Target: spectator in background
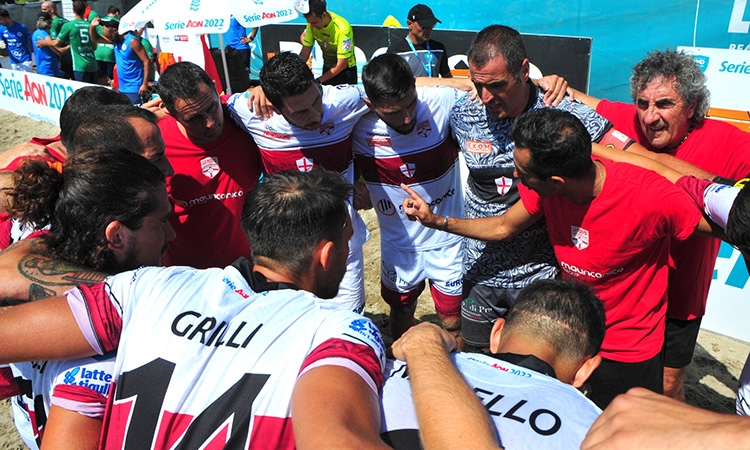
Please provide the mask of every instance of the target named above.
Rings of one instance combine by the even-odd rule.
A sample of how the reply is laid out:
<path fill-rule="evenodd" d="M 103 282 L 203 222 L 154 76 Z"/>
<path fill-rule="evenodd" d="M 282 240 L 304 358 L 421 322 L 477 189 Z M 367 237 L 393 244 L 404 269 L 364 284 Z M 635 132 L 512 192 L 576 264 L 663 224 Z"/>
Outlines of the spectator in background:
<path fill-rule="evenodd" d="M 430 38 L 436 23 L 443 23 L 435 17 L 431 9 L 423 4 L 416 4 L 409 12 L 407 19 L 407 24 L 409 31 L 408 35 L 402 40 L 397 41 L 388 48 L 388 53 L 396 53 L 403 57 L 409 64 L 415 77 L 452 77 L 448 62 L 448 56 L 443 44 Z"/>
<path fill-rule="evenodd" d="M 41 11 L 49 14 L 52 18 L 52 23 L 49 31 L 50 39 L 46 39 L 35 43 L 37 47 L 51 46 L 52 39 L 57 39 L 58 36 L 63 24 L 68 22 L 67 20 L 56 13 L 56 5 L 51 1 L 44 1 L 41 5 Z M 61 51 L 60 60 L 60 68 L 64 74 L 64 78 L 70 79 L 74 78 L 73 72 L 72 57 L 68 46 L 57 48 Z"/>
<path fill-rule="evenodd" d="M 109 86 L 114 79 L 114 70 L 115 64 L 114 45 L 110 43 L 105 43 L 98 43 L 95 52 L 95 57 L 97 61 L 99 84 Z M 102 22 L 109 17 L 114 17 L 119 19 L 120 15 L 120 9 L 114 6 L 109 6 L 107 14 L 102 20 Z M 99 25 L 96 30 L 99 35 L 103 35 L 102 25 Z"/>
<path fill-rule="evenodd" d="M 316 41 L 323 52 L 323 72 L 318 80 L 323 84 L 333 85 L 340 84 L 357 84 L 357 71 L 354 47 L 353 31 L 348 21 L 335 13 L 326 11 L 326 0 L 310 0 L 309 5 L 309 13 L 304 16 L 308 23 L 302 42 L 303 47 L 299 56 L 306 62 L 309 57 L 313 46 Z"/>
<path fill-rule="evenodd" d="M 114 53 L 117 67 L 118 83 L 117 90 L 129 98 L 134 105 L 140 105 L 148 91 L 148 79 L 150 67 L 150 61 L 138 36 L 130 32 L 118 34 L 119 18 L 112 16 L 107 16 L 101 19 L 96 18 L 90 22 L 90 34 L 94 43 L 114 44 Z M 95 30 L 101 22 L 102 36 Z"/>
<path fill-rule="evenodd" d="M 86 2 L 81 0 L 77 0 L 73 2 L 74 20 L 63 24 L 60 32 L 57 38 L 52 40 L 51 44 L 57 46 L 70 44 L 70 49 L 73 60 L 73 72 L 75 80 L 93 84 L 97 84 L 97 72 L 98 68 L 94 54 L 95 45 L 91 39 L 89 28 L 89 23 L 84 19 L 84 15 L 86 7 Z"/>
<path fill-rule="evenodd" d="M 229 30 L 224 35 L 226 46 L 225 53 L 237 52 L 240 54 L 243 64 L 249 75 L 250 71 L 251 49 L 249 44 L 255 40 L 259 29 L 256 27 L 251 30 L 250 36 L 247 36 L 247 30 L 237 21 L 235 17 L 231 17 Z"/>
<path fill-rule="evenodd" d="M 0 37 L 5 43 L 10 59 L 12 69 L 27 72 L 32 72 L 31 39 L 31 35 L 25 25 L 12 20 L 9 13 L 6 9 L 0 8 Z"/>
<path fill-rule="evenodd" d="M 34 45 L 34 58 L 36 62 L 36 69 L 38 74 L 53 77 L 62 76 L 59 59 L 60 51 L 57 47 L 51 46 L 45 46 L 41 47 Z M 52 18 L 47 12 L 40 12 L 37 17 L 37 29 L 32 35 L 32 42 L 35 44 L 40 41 L 50 38 L 49 30 L 52 24 Z"/>

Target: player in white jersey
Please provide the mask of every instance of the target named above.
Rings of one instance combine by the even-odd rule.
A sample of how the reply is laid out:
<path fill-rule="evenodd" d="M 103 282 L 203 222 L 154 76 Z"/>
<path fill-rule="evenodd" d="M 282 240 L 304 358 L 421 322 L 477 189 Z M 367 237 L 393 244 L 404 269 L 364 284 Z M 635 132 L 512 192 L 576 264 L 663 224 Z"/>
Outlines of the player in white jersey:
<path fill-rule="evenodd" d="M 361 448 L 385 448 L 379 437 L 377 394 L 382 382 L 383 344 L 376 327 L 368 319 L 322 300 L 335 296 L 345 271 L 352 226 L 345 204 L 352 188 L 338 174 L 317 169 L 311 172 L 283 172 L 268 178 L 248 194 L 242 224 L 254 254 L 254 265 L 243 259 L 223 269 L 198 270 L 184 267 L 144 268 L 110 277 L 98 285 L 76 289 L 61 297 L 20 306 L 0 316 L 0 361 L 14 361 L 26 358 L 74 356 L 106 352 L 119 346 L 115 367 L 115 389 L 105 417 L 102 448 L 162 448 L 176 445 L 199 448 L 325 448 L 343 443 Z M 10 331 L 10 323 L 21 324 L 34 322 L 34 332 Z"/>
<path fill-rule="evenodd" d="M 492 355 L 469 353 L 446 354 L 456 345 L 452 337 L 432 324 L 422 324 L 409 330 L 393 347 L 395 356 L 406 359 L 407 367 L 400 360 L 388 364 L 382 398 L 384 439 L 398 449 L 413 449 L 419 427 L 425 449 L 437 443 L 443 448 L 485 448 L 499 444 L 508 449 L 577 449 L 601 411 L 575 388 L 581 387 L 601 361 L 598 354 L 605 332 L 605 318 L 602 304 L 589 288 L 579 283 L 540 279 L 523 290 L 506 316 L 495 321 L 490 339 Z"/>
<path fill-rule="evenodd" d="M 381 295 L 390 306 L 391 332 L 395 340 L 413 324 L 416 301 L 428 280 L 438 316 L 446 329 L 459 334 L 461 290 L 461 238 L 436 230 L 426 230 L 406 219 L 400 207 L 403 196 L 400 184 L 404 183 L 424 194 L 436 210 L 446 215 L 462 215 L 461 185 L 458 169 L 458 149 L 450 136 L 449 115 L 451 108 L 463 93 L 451 88 L 441 87 L 416 88 L 414 78 L 407 63 L 396 54 L 384 54 L 373 59 L 363 70 L 363 82 L 367 97 L 365 101 L 373 112 L 363 117 L 355 127 L 353 144 L 357 163 L 370 193 L 370 198 L 377 212 L 381 233 Z"/>
<path fill-rule="evenodd" d="M 249 93 L 235 94 L 227 99 L 227 106 L 235 122 L 252 135 L 260 151 L 264 173 L 271 174 L 285 170 L 310 171 L 317 166 L 340 173 L 349 183 L 354 183 L 354 172 L 351 142 L 352 129 L 357 122 L 368 110 L 361 98 L 363 94 L 360 88 L 348 85 L 322 86 L 314 79 L 308 67 L 295 53 L 283 52 L 266 62 L 260 74 L 261 88 L 278 112 L 267 119 L 258 116 L 248 105 Z M 345 308 L 361 313 L 364 309 L 364 274 L 362 246 L 370 237 L 370 232 L 352 205 L 350 198 L 349 210 L 355 233 L 351 239 L 347 273 L 342 281 L 338 296 L 333 300 Z"/>

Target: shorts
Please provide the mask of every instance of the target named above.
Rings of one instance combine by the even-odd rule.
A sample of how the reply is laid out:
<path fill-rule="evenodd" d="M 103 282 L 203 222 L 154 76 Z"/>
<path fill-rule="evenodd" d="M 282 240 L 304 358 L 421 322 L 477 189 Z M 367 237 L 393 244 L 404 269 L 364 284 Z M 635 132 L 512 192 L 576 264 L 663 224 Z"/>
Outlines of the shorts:
<path fill-rule="evenodd" d="M 322 83 L 322 84 L 327 85 L 354 84 L 358 84 L 358 76 L 357 67 L 355 66 L 353 67 L 349 67 L 338 74 L 332 78 Z M 330 69 L 323 67 L 323 74 Z"/>
<path fill-rule="evenodd" d="M 593 373 L 588 381 L 591 391 L 589 398 L 603 410 L 618 395 L 626 392 L 632 387 L 643 387 L 659 394 L 663 394 L 663 353 L 659 352 L 656 356 L 643 362 L 629 363 L 614 361 L 603 357 L 601 364 Z"/>
<path fill-rule="evenodd" d="M 469 345 L 480 348 L 488 348 L 492 328 L 496 319 L 504 316 L 519 294 L 522 289 L 492 287 L 478 284 L 464 278 L 463 283 L 463 300 L 461 304 L 461 328 L 463 340 Z"/>
<path fill-rule="evenodd" d="M 97 84 L 98 82 L 97 72 L 88 72 L 74 71 L 74 78 L 76 81 L 89 83 L 92 84 Z"/>
<path fill-rule="evenodd" d="M 687 366 L 691 363 L 700 328 L 702 317 L 690 320 L 666 319 L 666 327 L 664 349 L 664 366 L 672 368 L 683 368 Z"/>
<path fill-rule="evenodd" d="M 110 79 L 114 79 L 114 74 L 115 62 L 103 61 L 97 61 L 98 71 L 98 78 L 104 78 L 106 77 Z"/>
<path fill-rule="evenodd" d="M 13 71 L 14 70 L 26 72 L 32 72 L 32 61 L 27 61 L 19 64 L 17 63 L 11 63 L 11 67 Z"/>
<path fill-rule="evenodd" d="M 362 247 L 360 246 L 356 251 L 350 251 L 347 261 L 347 267 L 343 278 L 340 283 L 337 296 L 327 301 L 337 304 L 340 308 L 352 311 L 359 314 L 363 313 L 365 304 L 364 273 L 364 268 Z"/>
<path fill-rule="evenodd" d="M 119 92 L 122 94 L 126 96 L 131 102 L 134 106 L 139 106 L 143 103 L 144 103 L 148 96 L 142 96 L 137 92 L 133 93 Z"/>

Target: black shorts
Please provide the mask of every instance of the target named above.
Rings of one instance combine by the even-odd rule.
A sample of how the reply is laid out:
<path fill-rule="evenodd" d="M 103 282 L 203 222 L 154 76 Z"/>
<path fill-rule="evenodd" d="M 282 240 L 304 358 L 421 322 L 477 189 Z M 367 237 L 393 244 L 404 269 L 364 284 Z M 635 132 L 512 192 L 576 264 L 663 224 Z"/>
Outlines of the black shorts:
<path fill-rule="evenodd" d="M 492 328 L 496 319 L 504 316 L 519 294 L 522 289 L 504 288 L 498 288 L 477 284 L 464 278 L 461 308 L 461 331 L 463 340 L 469 345 L 483 349 L 489 347 L 489 341 Z"/>
<path fill-rule="evenodd" d="M 106 77 L 110 79 L 114 79 L 114 72 L 115 62 L 101 61 L 97 60 L 98 74 L 99 78 L 104 78 Z"/>
<path fill-rule="evenodd" d="M 589 397 L 596 405 L 603 409 L 618 395 L 626 392 L 633 387 L 643 387 L 659 394 L 663 394 L 663 354 L 661 352 L 652 358 L 643 362 L 631 363 L 619 362 L 603 358 L 601 364 L 593 373 L 588 381 L 591 391 Z"/>
<path fill-rule="evenodd" d="M 358 84 L 358 76 L 357 67 L 353 66 L 345 69 L 341 72 L 332 78 L 321 84 L 328 85 L 353 84 Z M 324 73 L 331 69 L 324 67 L 322 71 Z"/>
<path fill-rule="evenodd" d="M 691 363 L 700 328 L 702 317 L 690 320 L 666 319 L 666 327 L 664 349 L 664 366 L 672 368 L 682 368 L 687 366 Z"/>

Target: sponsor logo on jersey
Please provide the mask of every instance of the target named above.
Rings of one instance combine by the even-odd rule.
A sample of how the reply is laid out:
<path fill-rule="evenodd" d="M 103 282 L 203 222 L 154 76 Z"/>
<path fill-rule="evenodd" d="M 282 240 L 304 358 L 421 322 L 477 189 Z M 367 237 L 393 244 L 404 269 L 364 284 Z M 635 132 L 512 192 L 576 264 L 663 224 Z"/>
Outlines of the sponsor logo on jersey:
<path fill-rule="evenodd" d="M 205 203 L 211 200 L 219 200 L 219 201 L 232 199 L 236 198 L 240 198 L 244 196 L 244 191 L 241 190 L 239 191 L 224 193 L 214 193 L 202 196 L 197 198 L 191 199 L 187 201 L 179 199 L 173 199 L 174 203 L 184 208 L 195 205 Z"/>
<path fill-rule="evenodd" d="M 392 143 L 391 139 L 388 137 L 375 137 L 371 138 L 367 138 L 366 140 L 369 147 L 389 147 L 393 144 Z"/>
<path fill-rule="evenodd" d="M 575 226 L 571 226 L 571 240 L 575 247 L 581 250 L 588 248 L 590 241 L 589 231 L 579 227 Z"/>
<path fill-rule="evenodd" d="M 429 122 L 430 121 L 423 121 L 417 125 L 416 130 L 417 134 L 422 137 L 426 138 L 431 134 L 432 130 L 431 126 Z"/>
<path fill-rule="evenodd" d="M 611 270 L 604 273 L 597 272 L 575 266 L 564 261 L 560 261 L 560 267 L 567 273 L 573 276 L 578 277 L 582 275 L 592 278 L 601 279 L 612 275 L 616 275 L 625 271 L 624 267 L 616 268 Z"/>
<path fill-rule="evenodd" d="M 389 199 L 385 198 L 377 201 L 376 204 L 377 210 L 383 215 L 388 216 L 392 216 L 396 213 L 396 209 L 393 204 Z"/>
<path fill-rule="evenodd" d="M 334 123 L 330 122 L 325 124 L 324 124 L 319 128 L 319 132 L 321 135 L 330 136 L 332 133 L 334 129 Z"/>
<path fill-rule="evenodd" d="M 302 172 L 309 172 L 313 170 L 314 164 L 313 160 L 306 157 L 304 157 L 297 160 L 296 161 L 296 165 L 299 171 Z"/>
<path fill-rule="evenodd" d="M 272 139 L 283 140 L 291 140 L 291 135 L 287 134 L 274 132 L 272 131 L 264 130 L 263 134 L 264 136 Z"/>
<path fill-rule="evenodd" d="M 455 287 L 462 286 L 462 278 L 457 278 L 459 279 L 451 280 L 447 281 L 445 284 L 446 287 Z"/>
<path fill-rule="evenodd" d="M 342 51 L 346 51 L 351 50 L 352 46 L 352 39 L 350 38 L 346 39 L 344 39 L 341 43 L 341 49 Z"/>
<path fill-rule="evenodd" d="M 200 161 L 202 174 L 211 179 L 215 177 L 220 171 L 220 169 L 218 161 L 218 157 L 209 157 L 204 158 Z"/>
<path fill-rule="evenodd" d="M 379 331 L 369 319 L 356 319 L 350 323 L 349 328 L 355 332 L 366 338 L 367 341 L 377 344 L 380 350 L 384 349 L 384 345 Z"/>
<path fill-rule="evenodd" d="M 112 380 L 112 375 L 105 371 L 97 369 L 93 370 L 89 370 L 84 367 L 77 367 L 64 373 L 63 384 L 74 386 L 79 386 L 88 388 L 105 396 L 109 393 Z"/>
<path fill-rule="evenodd" d="M 465 146 L 465 151 L 469 153 L 478 154 L 492 154 L 492 142 L 484 142 L 471 140 L 467 140 Z"/>
<path fill-rule="evenodd" d="M 494 180 L 497 188 L 497 192 L 502 196 L 506 195 L 510 190 L 512 186 L 513 180 L 510 178 L 503 176 Z"/>
<path fill-rule="evenodd" d="M 414 176 L 415 172 L 415 164 L 411 163 L 402 164 L 399 168 L 401 172 L 404 176 L 408 178 L 412 178 Z"/>

